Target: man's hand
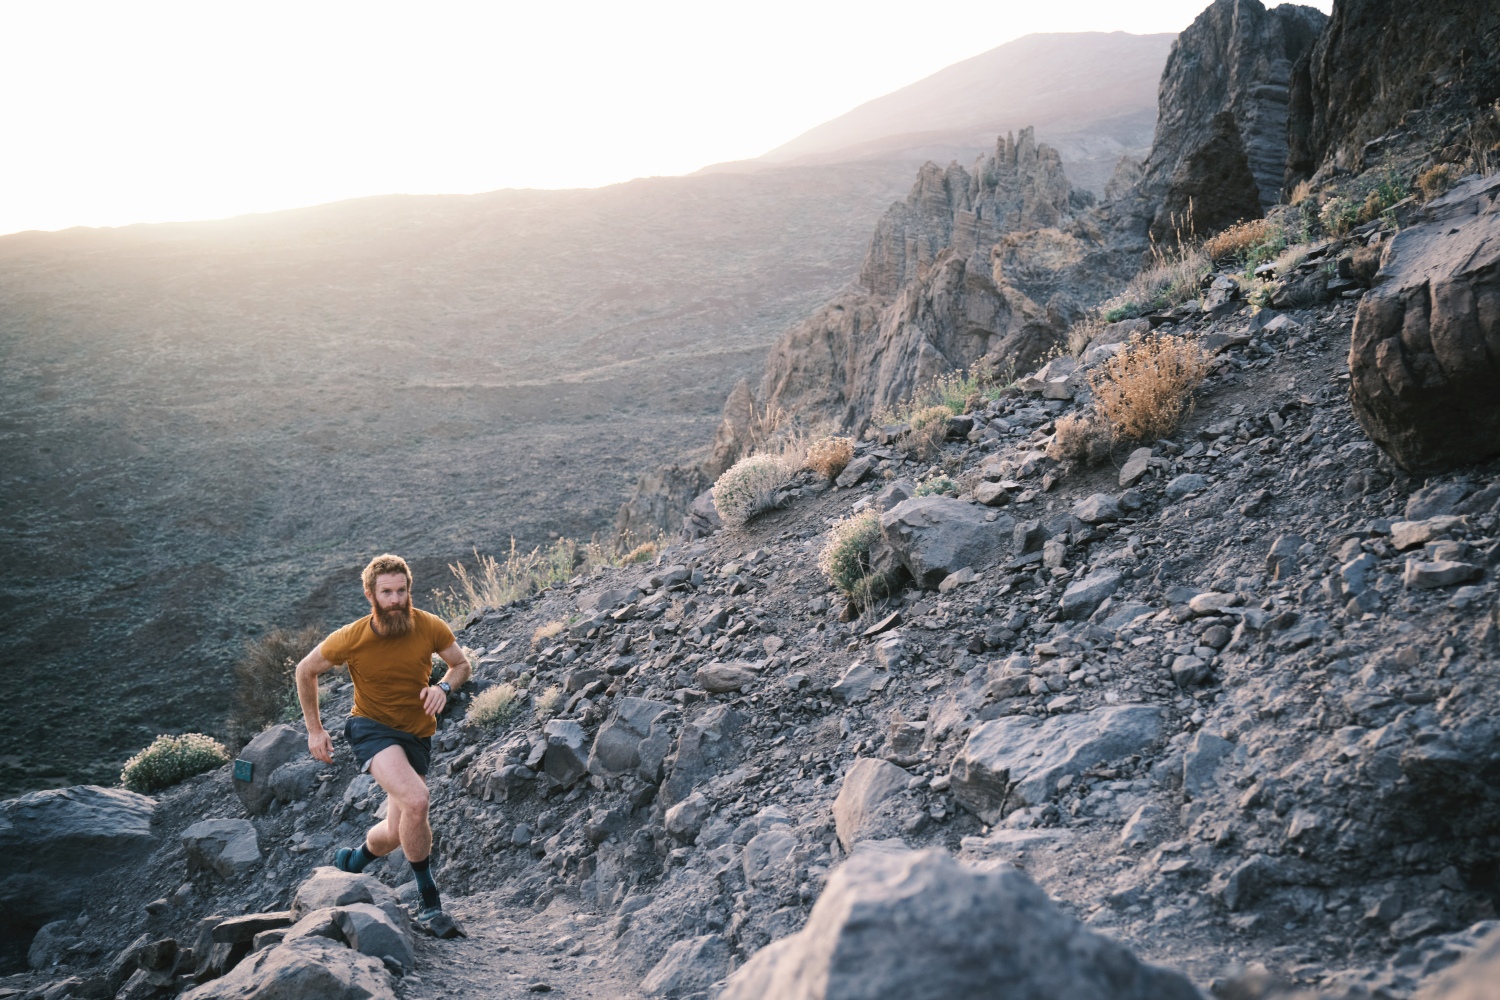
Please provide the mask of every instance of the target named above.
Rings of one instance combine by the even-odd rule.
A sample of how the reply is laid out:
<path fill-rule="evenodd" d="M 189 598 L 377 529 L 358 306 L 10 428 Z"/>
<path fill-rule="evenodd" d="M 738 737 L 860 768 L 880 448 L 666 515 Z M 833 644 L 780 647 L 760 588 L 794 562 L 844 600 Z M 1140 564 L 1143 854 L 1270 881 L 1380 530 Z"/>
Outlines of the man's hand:
<path fill-rule="evenodd" d="M 422 689 L 422 701 L 424 712 L 427 716 L 436 717 L 446 705 L 447 697 L 443 690 L 435 684 Z"/>
<path fill-rule="evenodd" d="M 315 732 L 308 732 L 308 745 L 311 755 L 320 762 L 327 764 L 333 764 L 333 751 L 331 738 L 326 730 L 320 729 Z"/>

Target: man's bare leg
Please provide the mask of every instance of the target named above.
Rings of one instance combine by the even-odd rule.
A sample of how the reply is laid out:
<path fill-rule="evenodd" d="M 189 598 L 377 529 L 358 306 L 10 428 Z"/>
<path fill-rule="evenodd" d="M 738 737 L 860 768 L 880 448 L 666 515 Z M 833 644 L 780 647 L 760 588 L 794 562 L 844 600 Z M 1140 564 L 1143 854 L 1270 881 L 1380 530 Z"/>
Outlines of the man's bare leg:
<path fill-rule="evenodd" d="M 367 833 L 367 842 L 378 855 L 383 856 L 401 845 L 409 861 L 426 861 L 431 851 L 432 835 L 429 819 L 429 794 L 424 778 L 415 772 L 401 747 L 391 745 L 378 753 L 370 760 L 370 773 L 389 797 L 387 817 Z"/>

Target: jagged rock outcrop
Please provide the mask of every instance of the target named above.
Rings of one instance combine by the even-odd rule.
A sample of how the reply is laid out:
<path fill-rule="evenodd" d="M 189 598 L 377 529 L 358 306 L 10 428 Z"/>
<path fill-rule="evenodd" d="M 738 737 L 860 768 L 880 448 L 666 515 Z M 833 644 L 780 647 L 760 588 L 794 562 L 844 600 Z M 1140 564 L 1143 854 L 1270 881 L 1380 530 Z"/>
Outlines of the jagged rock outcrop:
<path fill-rule="evenodd" d="M 1429 223 L 1402 230 L 1390 244 L 1375 288 L 1360 302 L 1350 348 L 1351 399 L 1356 417 L 1373 440 L 1407 471 L 1424 473 L 1481 460 L 1500 452 L 1500 217 L 1500 174 L 1469 182 L 1428 206 Z"/>
<path fill-rule="evenodd" d="M 820 411 L 856 429 L 874 413 L 909 398 L 914 388 L 938 375 L 986 360 L 997 368 L 1022 370 L 1038 361 L 1085 306 L 1093 303 L 1133 273 L 1135 262 L 1104 246 L 1098 225 L 1082 215 L 1090 200 L 1072 193 L 1057 153 L 1026 130 L 999 140 L 995 154 L 980 161 L 971 172 L 955 164 L 943 170 L 932 163 L 923 168 L 907 200 L 892 207 L 878 225 L 861 274 L 862 289 L 849 290 L 782 335 L 770 355 L 758 395 L 767 407 L 793 412 Z"/>
<path fill-rule="evenodd" d="M 757 415 L 755 400 L 748 383 L 745 379 L 740 379 L 735 385 L 725 403 L 720 424 L 716 431 L 711 453 L 704 470 L 710 480 L 715 479 L 744 454 L 752 440 L 752 431 Z"/>
<path fill-rule="evenodd" d="M 1193 203 L 1198 235 L 1226 223 L 1210 210 L 1259 204 L 1261 211 L 1278 202 L 1287 160 L 1287 109 L 1293 64 L 1312 48 L 1328 18 L 1314 8 L 1285 3 L 1268 11 L 1258 0 L 1215 0 L 1175 41 L 1160 84 L 1158 122 L 1139 188 L 1144 219 L 1159 242 L 1173 235 L 1172 213 L 1186 204 L 1188 188 L 1201 192 L 1217 181 L 1223 188 L 1213 205 Z"/>
<path fill-rule="evenodd" d="M 638 481 L 629 500 L 622 504 L 617 514 L 615 528 L 617 536 L 646 539 L 659 533 L 676 534 L 682 527 L 683 513 L 712 483 L 700 467 L 671 464 L 645 475 Z"/>
<path fill-rule="evenodd" d="M 1290 151 L 1285 180 L 1288 187 L 1326 166 L 1352 170 L 1364 169 L 1381 150 L 1365 146 L 1399 126 L 1408 111 L 1440 104 L 1458 110 L 1479 108 L 1500 98 L 1500 7 L 1489 0 L 1436 0 L 1417 4 L 1396 0 L 1338 0 L 1326 30 L 1295 69 L 1291 81 Z"/>

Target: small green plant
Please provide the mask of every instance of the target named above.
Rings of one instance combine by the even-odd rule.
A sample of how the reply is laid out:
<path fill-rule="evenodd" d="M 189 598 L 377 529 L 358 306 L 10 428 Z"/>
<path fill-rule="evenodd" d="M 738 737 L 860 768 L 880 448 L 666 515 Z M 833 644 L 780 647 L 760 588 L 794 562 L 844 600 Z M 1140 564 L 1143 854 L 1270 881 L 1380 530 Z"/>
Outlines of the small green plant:
<path fill-rule="evenodd" d="M 916 496 L 950 495 L 957 496 L 958 488 L 956 484 L 951 478 L 944 474 L 929 479 L 919 484 L 914 491 Z"/>
<path fill-rule="evenodd" d="M 884 576 L 873 569 L 870 559 L 871 546 L 880 535 L 880 518 L 876 512 L 868 510 L 836 522 L 830 530 L 828 540 L 820 556 L 819 567 L 829 582 L 857 605 L 862 605 L 885 594 L 888 589 L 888 582 Z"/>
<path fill-rule="evenodd" d="M 1363 223 L 1377 218 L 1406 197 L 1409 191 L 1406 181 L 1393 169 L 1387 168 L 1378 175 L 1373 186 L 1368 191 L 1356 221 Z"/>
<path fill-rule="evenodd" d="M 1343 197 L 1333 197 L 1323 204 L 1319 212 L 1319 219 L 1325 230 L 1333 236 L 1340 236 L 1347 232 L 1357 224 L 1360 212 L 1360 205 L 1350 199 Z"/>
<path fill-rule="evenodd" d="M 533 699 L 533 711 L 536 718 L 540 721 L 548 720 L 557 715 L 564 705 L 564 692 L 561 686 L 553 685 Z"/>
<path fill-rule="evenodd" d="M 502 683 L 487 688 L 476 696 L 471 702 L 466 714 L 466 722 L 483 729 L 494 730 L 501 729 L 508 725 L 513 717 L 518 704 L 518 691 L 514 684 Z"/>
<path fill-rule="evenodd" d="M 196 733 L 189 733 L 178 736 L 159 735 L 150 745 L 129 759 L 121 771 L 121 784 L 128 790 L 144 794 L 150 794 L 174 785 L 188 778 L 219 767 L 230 760 L 230 755 L 224 746 L 209 736 Z"/>
<path fill-rule="evenodd" d="M 787 463 L 779 456 L 767 455 L 752 455 L 737 462 L 722 474 L 712 488 L 713 503 L 721 518 L 727 525 L 742 526 L 756 516 L 777 507 L 778 493 L 792 475 Z"/>

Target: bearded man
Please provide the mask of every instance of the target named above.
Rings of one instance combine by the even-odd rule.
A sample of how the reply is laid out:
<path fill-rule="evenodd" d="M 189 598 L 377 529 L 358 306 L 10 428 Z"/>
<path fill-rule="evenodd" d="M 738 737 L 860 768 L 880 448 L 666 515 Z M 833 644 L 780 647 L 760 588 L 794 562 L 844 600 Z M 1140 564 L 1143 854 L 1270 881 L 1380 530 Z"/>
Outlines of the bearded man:
<path fill-rule="evenodd" d="M 354 686 L 354 705 L 343 731 L 362 769 L 369 772 L 389 797 L 386 818 L 371 828 L 359 848 L 341 848 L 335 853 L 335 866 L 344 871 L 359 873 L 372 861 L 402 847 L 413 872 L 421 898 L 418 925 L 441 938 L 461 933 L 444 911 L 430 868 L 432 833 L 429 821 L 429 795 L 425 781 L 437 719 L 453 692 L 470 678 L 470 665 L 448 626 L 438 617 L 411 606 L 411 571 L 402 557 L 386 554 L 375 557 L 363 570 L 362 582 L 372 613 L 332 633 L 300 662 L 296 669 L 297 691 L 307 728 L 309 752 L 319 761 L 332 763 L 332 739 L 320 722 L 318 677 L 338 665 L 347 663 Z M 434 652 L 449 666 L 438 683 L 430 683 Z"/>

